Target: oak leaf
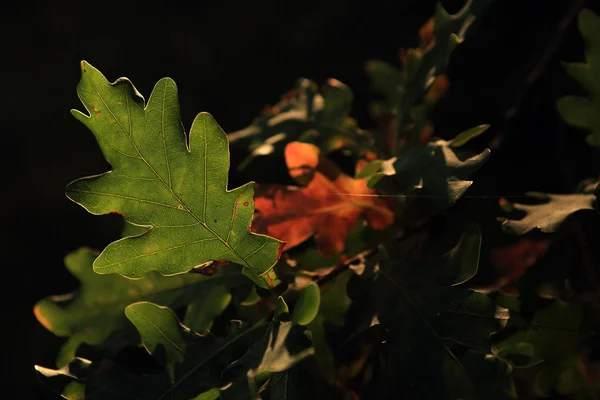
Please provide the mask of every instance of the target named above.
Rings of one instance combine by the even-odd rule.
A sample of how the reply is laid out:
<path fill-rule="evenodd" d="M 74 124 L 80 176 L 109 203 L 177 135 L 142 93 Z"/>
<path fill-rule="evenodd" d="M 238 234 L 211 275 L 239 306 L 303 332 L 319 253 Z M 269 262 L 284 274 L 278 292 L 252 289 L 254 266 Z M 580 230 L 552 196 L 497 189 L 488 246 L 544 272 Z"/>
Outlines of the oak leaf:
<path fill-rule="evenodd" d="M 209 113 L 200 113 L 195 119 L 187 136 L 180 121 L 177 88 L 173 80 L 164 77 L 157 83 L 147 103 L 129 80 L 123 77 L 112 84 L 96 69 L 83 60 L 81 64 L 82 75 L 77 92 L 89 115 L 75 110 L 71 113 L 91 130 L 112 170 L 102 174 L 76 180 L 67 186 L 67 196 L 93 214 L 120 213 L 132 224 L 152 228 L 139 236 L 127 237 L 110 244 L 94 261 L 94 271 L 101 274 L 116 273 L 132 278 L 139 278 L 149 271 L 157 270 L 164 275 L 181 274 L 210 261 L 225 260 L 243 265 L 245 273 L 263 286 L 276 284 L 272 269 L 279 256 L 280 242 L 268 237 L 251 233 L 249 227 L 253 214 L 253 188 L 252 183 L 228 190 L 229 152 L 227 136 Z"/>
<path fill-rule="evenodd" d="M 332 162 L 321 156 L 319 148 L 308 143 L 292 142 L 285 147 L 285 160 L 291 176 L 306 187 L 289 187 L 278 185 L 257 185 L 257 195 L 255 199 L 255 208 L 259 212 L 252 229 L 256 232 L 265 233 L 286 242 L 284 251 L 296 246 L 313 236 L 321 253 L 326 256 L 334 255 L 343 251 L 346 235 L 361 219 L 366 218 L 373 229 L 382 229 L 392 224 L 394 219 L 394 214 L 386 202 L 377 196 L 376 191 L 367 187 L 366 179 L 354 179 L 345 174 Z"/>

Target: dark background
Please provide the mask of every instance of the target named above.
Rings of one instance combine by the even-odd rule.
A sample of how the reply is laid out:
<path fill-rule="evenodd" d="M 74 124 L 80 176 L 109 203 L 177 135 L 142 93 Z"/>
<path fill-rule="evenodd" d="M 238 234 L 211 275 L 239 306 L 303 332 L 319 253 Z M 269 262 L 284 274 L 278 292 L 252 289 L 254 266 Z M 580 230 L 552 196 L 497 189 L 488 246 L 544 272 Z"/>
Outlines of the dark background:
<path fill-rule="evenodd" d="M 353 113 L 362 127 L 373 127 L 367 112 L 368 101 L 374 98 L 363 70 L 366 59 L 376 58 L 396 63 L 399 48 L 418 45 L 417 30 L 433 12 L 434 0 L 363 1 L 335 0 L 212 2 L 195 1 L 192 6 L 183 1 L 93 2 L 68 0 L 57 2 L 27 2 L 6 6 L 0 17 L 2 141 L 2 244 L 3 330 L 9 336 L 3 340 L 2 375 L 15 399 L 56 399 L 37 383 L 32 365 L 52 366 L 61 341 L 38 324 L 31 311 L 35 302 L 46 295 L 69 292 L 78 284 L 65 270 L 61 261 L 65 254 L 83 245 L 101 249 L 119 235 L 120 223 L 118 216 L 92 216 L 64 197 L 64 185 L 77 178 L 102 172 L 108 169 L 91 133 L 68 114 L 70 108 L 82 108 L 74 90 L 79 79 L 79 61 L 85 59 L 101 70 L 111 81 L 121 76 L 129 76 L 146 99 L 157 79 L 170 75 L 179 85 L 182 121 L 187 128 L 198 111 L 210 111 L 227 132 L 245 127 L 266 104 L 272 104 L 303 75 L 320 83 L 332 76 L 350 85 L 356 97 Z M 584 46 L 571 15 L 583 4 L 599 12 L 598 2 L 573 0 L 497 0 L 488 8 L 475 34 L 454 52 L 448 70 L 452 89 L 435 110 L 436 135 L 447 139 L 476 124 L 491 123 L 492 129 L 469 145 L 479 151 L 495 137 L 503 137 L 490 160 L 476 176 L 470 195 L 515 196 L 531 190 L 564 193 L 573 191 L 579 180 L 597 174 L 597 155 L 584 142 L 585 133 L 562 124 L 554 109 L 558 96 L 582 91 L 564 74 L 560 61 L 583 61 Z M 453 215 L 477 220 L 484 230 L 484 246 L 508 241 L 494 218 L 501 214 L 496 198 L 464 198 Z M 451 11 L 459 10 L 462 0 L 441 1 Z M 261 181 L 259 170 L 249 178 Z"/>

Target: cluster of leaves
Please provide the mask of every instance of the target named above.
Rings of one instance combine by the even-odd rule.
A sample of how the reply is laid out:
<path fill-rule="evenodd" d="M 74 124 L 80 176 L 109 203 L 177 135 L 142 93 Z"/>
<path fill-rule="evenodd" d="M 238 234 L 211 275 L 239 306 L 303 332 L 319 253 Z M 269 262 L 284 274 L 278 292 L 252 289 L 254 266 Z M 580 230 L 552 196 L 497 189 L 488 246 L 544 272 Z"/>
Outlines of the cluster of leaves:
<path fill-rule="evenodd" d="M 468 130 L 447 141 L 432 136 L 431 110 L 450 85 L 444 71 L 452 51 L 472 28 L 489 0 L 469 0 L 457 14 L 449 15 L 441 6 L 420 31 L 421 46 L 401 52 L 400 68 L 377 60 L 367 63 L 367 71 L 382 99 L 370 107 L 378 129 L 361 129 L 349 115 L 353 97 L 349 87 L 332 78 L 321 88 L 304 79 L 276 105 L 268 108 L 247 128 L 227 135 L 209 114 L 200 112 L 186 135 L 180 122 L 176 83 L 166 77 L 157 83 L 147 103 L 129 80 L 122 78 L 112 83 L 87 62 L 81 62 L 82 78 L 76 90 L 88 113 L 72 112 L 94 135 L 112 170 L 68 184 L 67 196 L 93 214 L 119 213 L 126 223 L 122 236 L 99 253 L 83 247 L 65 257 L 66 268 L 82 283 L 78 292 L 42 299 L 33 309 L 39 321 L 54 334 L 68 338 L 57 356 L 56 369 L 35 366 L 41 382 L 67 399 L 170 399 L 174 400 L 320 398 L 493 399 L 544 398 L 558 394 L 578 399 L 600 398 L 592 341 L 597 338 L 599 300 L 597 286 L 579 290 L 568 277 L 559 283 L 525 280 L 536 260 L 528 261 L 492 288 L 474 288 L 469 284 L 479 268 L 482 234 L 476 223 L 466 223 L 456 235 L 454 247 L 443 251 L 427 233 L 428 221 L 457 202 L 472 185 L 471 176 L 487 161 L 489 149 L 474 153 L 462 147 L 489 127 L 483 125 Z M 550 234 L 568 230 L 566 221 L 596 208 L 596 180 L 582 184 L 579 193 L 562 195 L 533 193 L 544 204 L 501 204 L 511 219 L 502 219 L 503 229 L 521 236 L 535 230 Z M 590 11 L 582 11 L 579 24 L 589 45 L 588 63 L 567 66 L 569 73 L 589 88 L 592 99 L 565 98 L 558 107 L 566 122 L 591 129 L 597 135 L 594 62 L 600 59 L 600 22 Z M 274 182 L 229 189 L 229 144 L 247 152 L 237 169 L 250 168 L 254 158 L 268 154 L 283 158 L 296 187 Z M 527 242 L 494 257 L 509 263 L 528 251 L 542 257 L 550 242 Z M 137 373 L 118 363 L 121 354 L 141 344 L 150 356 Z M 333 161 L 332 152 L 354 163 L 354 177 Z M 517 289 L 505 290 L 517 280 Z"/>

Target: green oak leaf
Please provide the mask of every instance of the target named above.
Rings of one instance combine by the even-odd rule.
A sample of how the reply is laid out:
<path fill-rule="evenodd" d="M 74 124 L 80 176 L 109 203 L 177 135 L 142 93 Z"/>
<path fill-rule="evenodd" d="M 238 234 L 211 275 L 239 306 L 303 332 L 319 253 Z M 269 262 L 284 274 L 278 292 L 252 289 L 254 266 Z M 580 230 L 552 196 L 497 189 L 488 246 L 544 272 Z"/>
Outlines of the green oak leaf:
<path fill-rule="evenodd" d="M 121 213 L 131 224 L 150 227 L 149 231 L 138 236 L 124 238 L 110 244 L 94 262 L 94 270 L 100 274 L 117 273 L 130 277 L 140 277 L 151 270 L 157 270 L 164 275 L 172 275 L 186 272 L 209 261 L 226 260 L 243 265 L 246 273 L 264 287 L 276 285 L 272 269 L 278 258 L 281 242 L 267 236 L 252 233 L 249 229 L 254 211 L 253 183 L 228 191 L 229 152 L 227 137 L 215 120 L 208 113 L 199 113 L 194 122 L 187 138 L 180 121 L 176 84 L 171 79 L 163 78 L 156 85 L 147 104 L 129 80 L 122 77 L 112 84 L 96 69 L 83 60 L 81 64 L 82 78 L 76 90 L 89 115 L 73 110 L 72 114 L 89 128 L 95 136 L 105 157 L 112 167 L 110 172 L 77 180 L 67 186 L 67 196 L 93 214 Z"/>
<path fill-rule="evenodd" d="M 536 198 L 545 202 L 541 204 L 528 205 L 524 204 L 515 204 L 505 201 L 503 207 L 509 210 L 515 209 L 520 211 L 525 212 L 525 216 L 519 220 L 503 218 L 498 218 L 502 223 L 502 229 L 509 233 L 521 235 L 536 229 L 546 233 L 551 233 L 557 231 L 566 218 L 572 214 L 581 210 L 594 210 L 596 203 L 596 195 L 587 193 L 569 194 L 563 195 L 534 192 L 529 192 L 529 196 Z"/>
<path fill-rule="evenodd" d="M 228 137 L 232 146 L 239 146 L 248 150 L 250 154 L 237 168 L 241 170 L 246 167 L 255 157 L 273 154 L 281 155 L 286 145 L 293 141 L 302 141 L 316 144 L 326 153 L 342 147 L 348 148 L 357 153 L 362 149 L 371 149 L 372 145 L 368 132 L 364 131 L 357 127 L 356 122 L 348 116 L 353 100 L 353 94 L 349 87 L 338 80 L 332 79 L 327 80 L 326 84 L 319 90 L 316 83 L 307 79 L 300 79 L 297 83 L 295 88 L 283 96 L 277 104 L 268 108 L 247 127 L 241 130 L 229 133 Z"/>
<path fill-rule="evenodd" d="M 565 302 L 561 300 L 554 300 L 550 305 L 537 311 L 528 325 L 521 328 L 515 333 L 494 345 L 497 354 L 516 367 L 525 368 L 535 367 L 532 389 L 536 397 L 550 397 L 556 394 L 571 396 L 579 400 L 591 400 L 596 398 L 589 387 L 579 367 L 583 336 L 580 328 L 583 321 L 583 311 L 578 304 Z"/>
<path fill-rule="evenodd" d="M 376 381 L 374 391 L 380 395 L 393 392 L 401 393 L 409 387 L 413 387 L 418 398 L 427 399 L 517 399 L 511 378 L 509 368 L 504 361 L 491 355 L 491 344 L 490 335 L 503 327 L 508 319 L 508 313 L 498 306 L 486 295 L 456 286 L 473 276 L 477 270 L 481 234 L 475 225 L 468 227 L 456 247 L 436 262 L 432 262 L 433 268 L 429 269 L 427 263 L 408 263 L 391 260 L 381 260 L 373 271 L 370 293 L 379 322 L 389 333 L 383 349 L 385 360 L 382 374 Z M 484 365 L 486 361 L 492 364 L 484 375 L 479 365 Z M 369 279 L 369 274 L 363 273 L 363 279 Z M 482 386 L 484 380 L 489 383 Z"/>
<path fill-rule="evenodd" d="M 102 345 L 121 333 L 122 342 L 114 344 L 117 349 L 129 343 L 136 344 L 139 339 L 135 333 L 131 334 L 126 330 L 130 325 L 123 313 L 124 308 L 134 302 L 146 300 L 176 308 L 183 305 L 201 293 L 200 299 L 205 300 L 204 292 L 219 284 L 229 286 L 249 282 L 239 268 L 236 273 L 234 268 L 219 272 L 210 278 L 199 274 L 189 274 L 165 277 L 156 272 L 152 272 L 137 280 L 128 279 L 119 275 L 99 275 L 93 271 L 92 264 L 98 253 L 86 248 L 82 248 L 65 256 L 65 263 L 68 270 L 81 282 L 81 286 L 77 292 L 65 295 L 48 297 L 36 303 L 34 310 L 36 317 L 45 327 L 58 336 L 69 338 L 57 356 L 57 365 L 61 367 L 67 364 L 74 356 L 79 346 L 83 343 L 90 345 Z"/>
<path fill-rule="evenodd" d="M 595 146 L 600 146 L 600 17 L 588 9 L 583 9 L 579 15 L 578 21 L 579 29 L 586 43 L 586 63 L 566 63 L 566 72 L 581 84 L 588 93 L 590 97 L 572 96 L 566 96 L 559 99 L 557 103 L 557 109 L 564 121 L 571 125 L 591 131 L 587 138 L 588 144 Z"/>

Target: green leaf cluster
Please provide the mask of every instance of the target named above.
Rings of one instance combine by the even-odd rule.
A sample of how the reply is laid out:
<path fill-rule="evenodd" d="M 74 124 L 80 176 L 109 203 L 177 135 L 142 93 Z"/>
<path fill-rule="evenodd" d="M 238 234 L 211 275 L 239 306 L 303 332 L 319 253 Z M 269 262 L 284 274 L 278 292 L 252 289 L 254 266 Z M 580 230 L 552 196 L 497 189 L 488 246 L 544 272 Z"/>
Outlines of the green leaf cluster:
<path fill-rule="evenodd" d="M 504 294 L 503 287 L 479 287 L 473 281 L 484 259 L 480 226 L 472 222 L 450 227 L 444 239 L 428 233 L 433 215 L 451 210 L 470 187 L 491 152 L 487 148 L 477 153 L 463 147 L 490 127 L 476 126 L 448 140 L 423 136 L 440 93 L 430 94 L 445 70 L 453 50 L 472 30 L 489 0 L 468 0 L 460 11 L 451 16 L 439 5 L 431 22 L 432 35 L 420 48 L 408 50 L 401 69 L 379 60 L 366 65 L 373 87 L 384 99 L 371 107 L 379 128 L 361 129 L 350 115 L 354 95 L 348 86 L 331 78 L 321 88 L 306 78 L 244 129 L 227 135 L 209 114 L 200 112 L 186 134 L 180 120 L 176 85 L 169 77 L 159 80 L 147 102 L 126 77 L 111 83 L 89 63 L 81 62 L 82 78 L 76 90 L 88 114 L 73 110 L 73 115 L 91 131 L 112 170 L 68 184 L 67 197 L 93 214 L 120 213 L 125 225 L 122 236 L 100 252 L 83 247 L 65 257 L 66 268 L 81 282 L 76 292 L 40 300 L 33 309 L 40 323 L 65 340 L 54 367 L 35 366 L 39 381 L 66 399 L 109 399 L 170 400 L 351 398 L 424 400 L 548 398 L 596 399 L 600 394 L 592 355 L 600 326 L 598 288 L 590 269 L 565 267 L 557 281 L 542 281 L 532 269 L 515 275 L 517 295 Z M 384 196 L 395 217 L 393 225 L 377 230 L 360 220 L 346 237 L 343 252 L 324 258 L 311 238 L 282 254 L 283 240 L 252 232 L 255 192 L 252 182 L 231 190 L 228 176 L 244 168 L 252 172 L 252 159 L 267 155 L 281 159 L 286 145 L 298 141 L 315 144 L 323 157 L 338 150 L 358 167 L 352 184 L 364 182 L 365 196 Z M 590 179 L 574 194 L 530 193 L 542 204 L 500 203 L 508 216 L 502 219 L 502 230 L 524 236 L 536 230 L 560 240 L 571 232 L 566 220 L 597 208 L 598 180 Z M 588 63 L 569 65 L 566 71 L 584 85 L 591 97 L 560 99 L 558 109 L 567 123 L 593 131 L 587 141 L 597 145 L 595 121 L 595 68 L 598 16 L 584 9 L 578 22 L 588 45 Z M 119 363 L 121 355 L 137 346 L 157 363 L 135 374 Z M 244 155 L 230 172 L 229 144 Z M 588 273 L 590 278 L 581 285 L 581 275 Z"/>

